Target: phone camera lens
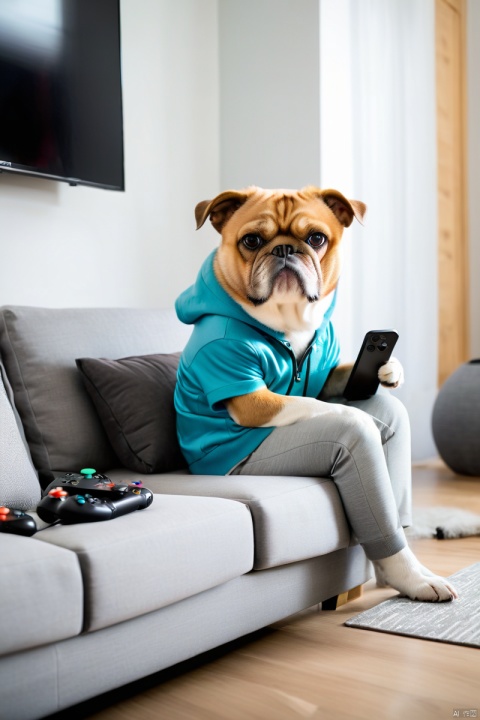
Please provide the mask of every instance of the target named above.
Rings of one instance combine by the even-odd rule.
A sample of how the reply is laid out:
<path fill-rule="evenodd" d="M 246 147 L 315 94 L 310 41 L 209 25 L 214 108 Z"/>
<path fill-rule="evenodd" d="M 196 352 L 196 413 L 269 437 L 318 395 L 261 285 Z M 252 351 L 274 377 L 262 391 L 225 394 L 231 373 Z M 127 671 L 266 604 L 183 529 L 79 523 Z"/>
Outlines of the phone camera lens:
<path fill-rule="evenodd" d="M 366 348 L 368 352 L 374 352 L 375 350 L 375 346 L 373 345 L 367 345 L 367 348 Z"/>
<path fill-rule="evenodd" d="M 380 336 L 376 334 L 371 337 L 371 341 L 374 343 L 378 341 L 380 338 Z"/>
<path fill-rule="evenodd" d="M 387 349 L 388 345 L 386 341 L 382 341 L 378 346 L 380 351 L 383 351 Z"/>

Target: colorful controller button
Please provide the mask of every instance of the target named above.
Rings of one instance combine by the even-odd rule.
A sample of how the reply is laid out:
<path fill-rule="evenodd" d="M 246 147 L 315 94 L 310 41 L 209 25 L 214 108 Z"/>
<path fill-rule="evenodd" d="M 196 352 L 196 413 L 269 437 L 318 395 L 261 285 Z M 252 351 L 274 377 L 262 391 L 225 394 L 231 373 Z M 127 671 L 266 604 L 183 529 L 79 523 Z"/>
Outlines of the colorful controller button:
<path fill-rule="evenodd" d="M 85 468 L 80 470 L 80 473 L 86 477 L 86 479 L 91 479 L 96 472 L 96 470 L 92 468 Z"/>
<path fill-rule="evenodd" d="M 113 488 L 115 487 L 115 483 L 113 482 L 108 482 L 110 483 L 106 483 L 105 482 L 104 487 Z"/>
<path fill-rule="evenodd" d="M 0 506 L 0 516 L 6 516 L 10 513 L 10 509 L 9 508 L 4 506 Z"/>
<path fill-rule="evenodd" d="M 62 499 L 68 495 L 68 493 L 60 487 L 56 487 L 49 491 L 48 496 L 58 499 Z"/>
<path fill-rule="evenodd" d="M 132 481 L 131 484 L 132 485 L 140 487 L 144 484 L 140 481 Z"/>
<path fill-rule="evenodd" d="M 83 505 L 86 503 L 86 500 L 84 496 L 78 495 L 76 497 L 75 495 L 75 499 L 78 505 Z"/>

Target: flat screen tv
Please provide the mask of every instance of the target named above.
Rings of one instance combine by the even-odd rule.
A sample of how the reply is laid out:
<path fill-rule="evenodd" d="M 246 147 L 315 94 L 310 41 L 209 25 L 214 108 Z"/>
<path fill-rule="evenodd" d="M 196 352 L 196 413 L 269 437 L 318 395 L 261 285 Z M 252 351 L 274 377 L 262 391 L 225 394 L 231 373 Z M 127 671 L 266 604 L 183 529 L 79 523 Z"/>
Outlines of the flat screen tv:
<path fill-rule="evenodd" d="M 0 0 L 0 170 L 86 185 L 118 190 L 124 190 L 124 172 L 119 0 Z"/>

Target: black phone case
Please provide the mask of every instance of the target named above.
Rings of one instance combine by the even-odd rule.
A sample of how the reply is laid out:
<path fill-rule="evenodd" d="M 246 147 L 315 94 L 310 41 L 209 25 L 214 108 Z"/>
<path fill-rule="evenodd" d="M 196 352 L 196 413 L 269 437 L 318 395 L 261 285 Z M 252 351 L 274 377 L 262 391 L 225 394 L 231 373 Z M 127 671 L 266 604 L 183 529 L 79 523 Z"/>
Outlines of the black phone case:
<path fill-rule="evenodd" d="M 390 358 L 399 336 L 395 330 L 371 330 L 366 334 L 344 391 L 344 397 L 349 400 L 367 399 L 375 394 L 379 385 L 378 370 Z"/>

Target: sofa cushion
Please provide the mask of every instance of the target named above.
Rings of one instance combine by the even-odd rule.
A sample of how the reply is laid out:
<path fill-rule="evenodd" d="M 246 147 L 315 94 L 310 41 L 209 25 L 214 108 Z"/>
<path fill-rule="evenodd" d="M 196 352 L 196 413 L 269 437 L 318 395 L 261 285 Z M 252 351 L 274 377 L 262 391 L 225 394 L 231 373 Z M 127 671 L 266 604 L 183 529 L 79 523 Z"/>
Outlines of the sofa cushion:
<path fill-rule="evenodd" d="M 168 354 L 156 354 L 124 358 L 118 360 L 83 358 L 76 361 L 88 392 L 95 406 L 111 444 L 124 467 L 140 473 L 167 472 L 187 465 L 181 453 L 176 434 L 176 417 L 173 399 L 180 353 Z"/>
<path fill-rule="evenodd" d="M 21 433 L 22 429 L 15 416 L 14 409 L 10 403 L 2 379 L 2 373 L 0 368 L 0 506 L 26 510 L 36 507 L 40 498 L 41 488 L 27 448 Z"/>
<path fill-rule="evenodd" d="M 0 313 L 0 351 L 14 395 L 16 407 L 22 420 L 34 463 L 44 484 L 52 479 L 54 471 L 74 471 L 86 466 L 94 467 L 100 471 L 119 464 L 75 365 L 75 357 L 123 357 L 140 354 L 171 353 L 182 349 L 191 330 L 177 320 L 174 311 L 131 309 L 49 309 L 26 307 L 4 307 Z"/>
<path fill-rule="evenodd" d="M 165 496 L 155 496 L 151 506 L 125 516 L 103 522 L 50 527 L 37 535 L 42 541 L 59 545 L 76 553 L 81 565 L 85 590 L 85 630 L 93 631 L 159 609 L 172 603 L 221 584 L 251 570 L 253 565 L 253 539 L 252 518 L 244 504 L 216 498 Z"/>
<path fill-rule="evenodd" d="M 81 573 L 77 556 L 68 550 L 39 542 L 35 537 L 25 537 L 7 534 L 0 534 L 0 574 L 1 580 L 0 603 L 0 656 L 76 636 L 81 632 L 83 619 L 83 589 Z"/>
<path fill-rule="evenodd" d="M 210 476 L 177 474 L 149 475 L 147 485 L 153 492 L 182 495 L 220 497 L 242 501 L 249 506 L 253 518 L 255 542 L 255 557 L 254 566 L 256 570 L 269 568 L 325 554 L 350 546 L 350 531 L 339 494 L 332 480 L 308 477 L 270 476 Z M 106 473 L 116 482 L 142 478 L 124 470 L 112 470 Z"/>

